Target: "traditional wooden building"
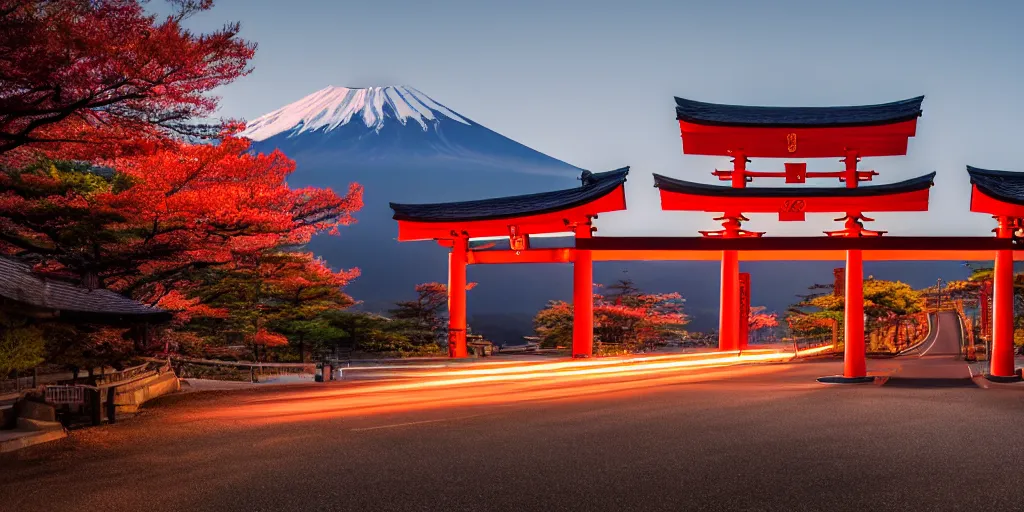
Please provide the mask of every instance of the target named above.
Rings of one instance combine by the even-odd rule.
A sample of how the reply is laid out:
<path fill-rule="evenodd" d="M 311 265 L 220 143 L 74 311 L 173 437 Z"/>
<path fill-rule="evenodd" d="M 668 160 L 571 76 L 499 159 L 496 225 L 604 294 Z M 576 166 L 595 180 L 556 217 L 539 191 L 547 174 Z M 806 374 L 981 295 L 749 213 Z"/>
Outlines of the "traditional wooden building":
<path fill-rule="evenodd" d="M 148 306 L 106 289 L 90 289 L 58 279 L 41 276 L 33 272 L 29 265 L 6 258 L 0 258 L 0 309 L 22 316 L 39 320 L 57 320 L 70 323 L 85 323 L 106 325 L 133 326 L 169 321 L 172 313 Z"/>

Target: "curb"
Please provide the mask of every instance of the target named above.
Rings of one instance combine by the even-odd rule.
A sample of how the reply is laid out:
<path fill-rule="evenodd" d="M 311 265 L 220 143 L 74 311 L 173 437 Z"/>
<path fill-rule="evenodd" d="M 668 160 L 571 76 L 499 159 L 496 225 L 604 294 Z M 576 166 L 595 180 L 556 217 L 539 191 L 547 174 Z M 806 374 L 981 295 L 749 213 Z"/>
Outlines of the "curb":
<path fill-rule="evenodd" d="M 0 434 L 9 432 L 16 436 L 10 439 L 0 441 L 0 453 L 7 453 L 15 451 L 31 446 L 61 439 L 67 437 L 67 432 L 59 423 L 55 423 L 55 427 L 51 426 L 47 426 L 45 430 L 32 430 L 0 431 Z"/>

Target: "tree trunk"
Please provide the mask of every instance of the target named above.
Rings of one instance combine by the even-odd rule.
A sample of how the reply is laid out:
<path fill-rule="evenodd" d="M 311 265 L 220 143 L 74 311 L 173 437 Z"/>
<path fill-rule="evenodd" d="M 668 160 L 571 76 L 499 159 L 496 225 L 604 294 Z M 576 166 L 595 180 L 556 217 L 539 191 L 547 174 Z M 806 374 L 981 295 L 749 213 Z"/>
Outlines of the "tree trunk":
<path fill-rule="evenodd" d="M 305 355 L 303 335 L 300 334 L 298 345 L 299 361 L 301 363 L 305 363 Z"/>

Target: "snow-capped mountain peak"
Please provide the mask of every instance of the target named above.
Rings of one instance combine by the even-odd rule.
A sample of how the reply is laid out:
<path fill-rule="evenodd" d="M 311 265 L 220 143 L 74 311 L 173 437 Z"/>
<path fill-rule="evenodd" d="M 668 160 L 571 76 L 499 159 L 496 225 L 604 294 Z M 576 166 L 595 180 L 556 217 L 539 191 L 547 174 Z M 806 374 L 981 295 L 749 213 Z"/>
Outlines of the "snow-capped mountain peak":
<path fill-rule="evenodd" d="M 249 122 L 241 135 L 256 141 L 261 141 L 285 132 L 290 136 L 318 130 L 329 131 L 358 119 L 368 128 L 380 132 L 388 119 L 405 125 L 411 120 L 417 122 L 424 130 L 443 119 L 449 119 L 469 126 L 473 123 L 412 87 L 399 86 L 355 88 L 328 86 L 301 99 Z"/>

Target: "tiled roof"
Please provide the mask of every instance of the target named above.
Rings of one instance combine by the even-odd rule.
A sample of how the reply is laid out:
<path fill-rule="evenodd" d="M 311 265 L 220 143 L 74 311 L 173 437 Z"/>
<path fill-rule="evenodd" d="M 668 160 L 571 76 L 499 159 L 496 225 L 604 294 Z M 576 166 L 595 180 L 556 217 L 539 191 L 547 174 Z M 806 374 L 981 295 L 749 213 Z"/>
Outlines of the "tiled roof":
<path fill-rule="evenodd" d="M 921 106 L 924 96 L 885 104 L 857 106 L 815 107 L 773 107 L 729 105 L 706 103 L 675 97 L 677 120 L 703 125 L 762 127 L 837 127 L 882 125 L 911 120 L 921 115 Z"/>
<path fill-rule="evenodd" d="M 738 188 L 716 185 L 710 185 L 679 180 L 660 175 L 654 173 L 655 187 L 672 192 L 706 196 L 733 197 L 867 197 L 917 191 L 929 188 L 933 185 L 935 172 L 926 175 L 896 183 L 849 188 L 841 187 L 760 187 Z"/>
<path fill-rule="evenodd" d="M 984 193 L 989 196 L 1002 201 L 1024 206 L 1024 173 L 983 169 L 967 166 L 967 170 L 970 176 L 971 183 Z"/>
<path fill-rule="evenodd" d="M 23 263 L 0 257 L 0 297 L 35 307 L 74 313 L 123 316 L 151 316 L 166 317 L 170 314 L 161 309 L 150 307 L 106 289 L 95 289 L 91 290 L 62 281 L 44 278 L 34 274 L 29 266 Z"/>
<path fill-rule="evenodd" d="M 583 172 L 581 179 L 581 186 L 577 188 L 533 194 L 461 202 L 426 204 L 402 204 L 390 203 L 394 213 L 393 219 L 401 221 L 437 222 L 492 220 L 548 213 L 568 209 L 591 202 L 610 193 L 625 182 L 629 169 L 625 167 L 617 170 L 600 173 Z"/>

